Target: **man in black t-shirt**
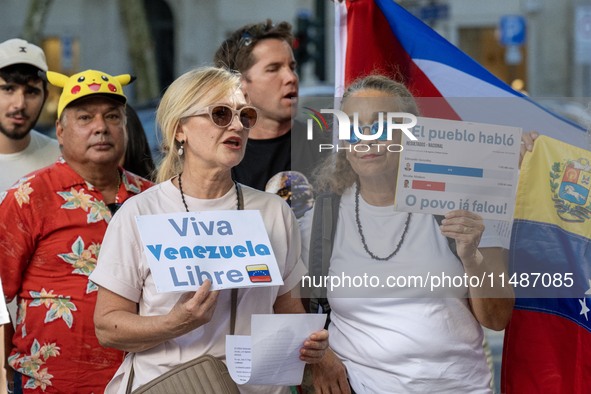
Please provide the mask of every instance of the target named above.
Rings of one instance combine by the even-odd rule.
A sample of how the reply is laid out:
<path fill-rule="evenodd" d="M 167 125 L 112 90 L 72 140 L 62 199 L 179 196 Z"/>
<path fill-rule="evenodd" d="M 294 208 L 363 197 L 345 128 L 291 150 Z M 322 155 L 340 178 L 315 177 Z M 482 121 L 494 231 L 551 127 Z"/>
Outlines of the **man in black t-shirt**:
<path fill-rule="evenodd" d="M 244 158 L 239 165 L 232 169 L 234 179 L 239 182 L 260 190 L 265 190 L 267 182 L 276 174 L 291 169 L 291 148 L 290 137 L 291 131 L 277 137 L 266 139 L 257 139 L 249 138 Z"/>
<path fill-rule="evenodd" d="M 310 176 L 312 165 L 316 160 L 313 146 L 308 147 L 298 144 L 295 154 L 306 158 L 307 168 L 295 169 L 305 174 L 292 174 L 292 142 L 294 129 L 292 123 L 298 95 L 299 81 L 296 72 L 296 63 L 292 48 L 293 37 L 290 23 L 284 22 L 274 25 L 270 19 L 262 23 L 245 25 L 234 32 L 221 44 L 214 57 L 214 65 L 238 71 L 243 75 L 243 88 L 249 103 L 258 108 L 260 117 L 255 127 L 250 131 L 244 159 L 239 165 L 233 168 L 233 176 L 236 181 L 258 189 L 276 192 L 290 202 L 295 184 L 300 193 L 309 194 L 311 204 L 312 192 L 306 178 Z M 303 125 L 297 132 L 306 133 Z M 294 210 L 297 214 L 303 209 Z M 269 185 L 269 180 L 274 177 L 273 181 Z"/>

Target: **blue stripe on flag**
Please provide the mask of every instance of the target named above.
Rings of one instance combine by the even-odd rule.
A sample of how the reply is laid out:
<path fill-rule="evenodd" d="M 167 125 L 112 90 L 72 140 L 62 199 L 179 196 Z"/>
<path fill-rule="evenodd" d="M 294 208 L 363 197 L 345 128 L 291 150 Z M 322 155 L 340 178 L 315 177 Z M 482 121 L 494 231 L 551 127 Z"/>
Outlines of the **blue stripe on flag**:
<path fill-rule="evenodd" d="M 587 238 L 567 231 L 554 224 L 517 219 L 513 225 L 510 255 L 510 276 L 515 275 L 516 284 L 515 293 L 517 298 L 586 298 L 585 293 L 590 290 L 591 268 L 591 240 Z M 568 277 L 572 278 L 572 287 L 570 283 Z M 591 312 L 587 315 L 591 320 Z"/>

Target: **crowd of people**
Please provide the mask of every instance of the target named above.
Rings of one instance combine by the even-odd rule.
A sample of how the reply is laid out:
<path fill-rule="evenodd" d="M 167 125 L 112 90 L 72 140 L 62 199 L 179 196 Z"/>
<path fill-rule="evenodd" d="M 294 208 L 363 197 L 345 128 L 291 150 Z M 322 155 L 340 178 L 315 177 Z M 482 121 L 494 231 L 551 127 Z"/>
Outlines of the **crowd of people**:
<path fill-rule="evenodd" d="M 304 313 L 311 309 L 298 296 L 300 280 L 311 264 L 312 221 L 323 214 L 312 208 L 314 196 L 332 196 L 338 218 L 327 271 L 334 275 L 382 275 L 427 270 L 435 260 L 443 271 L 480 276 L 482 272 L 506 272 L 508 255 L 479 215 L 461 210 L 448 212 L 440 224 L 434 216 L 393 211 L 399 153 L 373 148 L 369 153 L 343 149 L 321 160 L 317 145 L 294 142 L 304 134 L 293 121 L 299 86 L 290 24 L 267 21 L 238 28 L 216 51 L 212 66 L 196 68 L 178 77 L 166 90 L 158 105 L 157 120 L 161 133 L 163 159 L 155 168 L 142 128 L 123 90 L 134 78 L 91 69 L 68 77 L 48 69 L 42 49 L 21 39 L 11 39 L 0 44 L 0 253 L 1 296 L 18 307 L 11 320 L 0 302 L 0 323 L 4 325 L 4 370 L 0 392 L 126 393 L 139 388 L 185 362 L 206 354 L 225 360 L 225 337 L 229 332 L 233 290 L 210 291 L 209 280 L 192 293 L 158 293 L 134 217 L 166 213 L 246 209 L 260 211 L 284 284 L 280 286 L 242 288 L 237 293 L 236 334 L 249 335 L 252 314 Z M 300 359 L 308 364 L 316 393 L 491 392 L 491 376 L 483 350 L 483 326 L 501 331 L 507 325 L 513 305 L 512 291 L 493 297 L 476 288 L 468 288 L 453 297 L 430 298 L 380 293 L 355 297 L 329 291 L 330 321 L 327 329 L 311 333 L 301 345 Z M 382 75 L 370 75 L 351 84 L 343 96 L 341 111 L 358 114 L 362 133 L 372 135 L 378 111 L 419 113 L 413 98 L 403 83 Z M 33 130 L 47 96 L 47 83 L 63 88 L 57 108 L 56 141 Z M 289 393 L 290 387 L 242 385 L 239 392 Z M 292 154 L 304 159 L 306 168 L 293 168 Z M 529 136 L 521 154 L 532 148 L 534 137 Z M 400 135 L 395 135 L 387 144 L 400 144 Z M 340 141 L 346 148 L 360 141 Z"/>

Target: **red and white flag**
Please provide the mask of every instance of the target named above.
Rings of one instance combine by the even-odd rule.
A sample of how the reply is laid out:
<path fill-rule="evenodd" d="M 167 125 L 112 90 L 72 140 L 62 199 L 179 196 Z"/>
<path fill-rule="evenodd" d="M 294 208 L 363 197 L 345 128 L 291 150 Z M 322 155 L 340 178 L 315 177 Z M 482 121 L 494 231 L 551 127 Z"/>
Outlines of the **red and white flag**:
<path fill-rule="evenodd" d="M 346 85 L 357 78 L 377 72 L 393 77 L 402 77 L 405 84 L 421 104 L 421 114 L 425 116 L 520 127 L 525 131 L 536 131 L 571 144 L 587 149 L 590 145 L 586 129 L 544 108 L 528 97 L 514 90 L 401 6 L 392 0 L 355 0 L 335 3 L 336 13 L 335 45 L 336 55 L 336 65 L 335 80 L 337 97 L 343 92 Z"/>

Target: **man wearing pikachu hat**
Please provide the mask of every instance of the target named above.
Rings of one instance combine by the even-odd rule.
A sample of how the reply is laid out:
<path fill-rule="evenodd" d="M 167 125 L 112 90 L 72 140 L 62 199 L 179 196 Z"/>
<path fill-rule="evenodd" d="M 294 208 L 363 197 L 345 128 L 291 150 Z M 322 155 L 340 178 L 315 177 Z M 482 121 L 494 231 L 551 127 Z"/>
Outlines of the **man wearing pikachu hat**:
<path fill-rule="evenodd" d="M 25 176 L 15 188 L 10 189 L 0 204 L 0 231 L 4 234 L 0 242 L 0 274 L 7 299 L 18 298 L 19 311 L 9 364 L 16 371 L 15 386 L 21 385 L 25 393 L 38 392 L 101 393 L 123 359 L 123 352 L 101 347 L 94 333 L 93 314 L 97 288 L 88 278 L 95 266 L 107 224 L 118 207 L 127 199 L 151 186 L 150 182 L 124 170 L 119 165 L 126 148 L 126 98 L 122 87 L 132 81 L 131 75 L 112 76 L 98 70 L 88 70 L 69 77 L 49 70 L 45 76 L 51 84 L 63 88 L 58 105 L 56 135 L 63 155 L 55 164 Z"/>

